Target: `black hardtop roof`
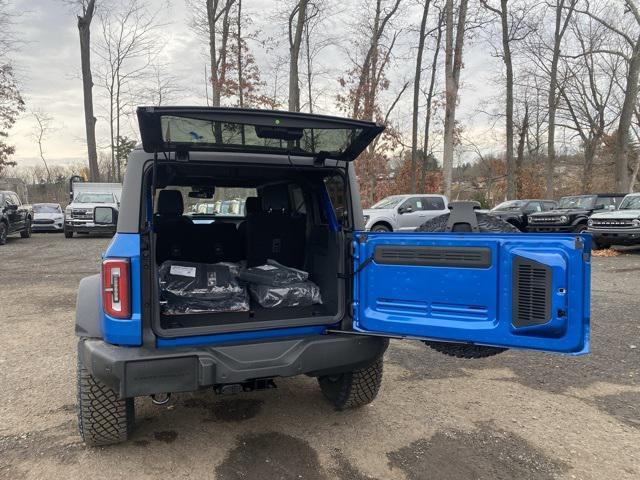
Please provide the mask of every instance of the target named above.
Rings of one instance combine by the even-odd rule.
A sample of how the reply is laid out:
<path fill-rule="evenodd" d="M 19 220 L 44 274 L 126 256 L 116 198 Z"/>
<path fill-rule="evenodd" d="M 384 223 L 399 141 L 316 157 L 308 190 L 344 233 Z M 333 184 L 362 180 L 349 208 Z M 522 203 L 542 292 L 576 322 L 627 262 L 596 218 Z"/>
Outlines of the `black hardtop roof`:
<path fill-rule="evenodd" d="M 327 158 L 348 161 L 354 160 L 385 127 L 374 122 L 325 115 L 258 109 L 191 106 L 138 107 L 137 112 L 143 148 L 146 153 L 184 151 L 256 153 Z"/>

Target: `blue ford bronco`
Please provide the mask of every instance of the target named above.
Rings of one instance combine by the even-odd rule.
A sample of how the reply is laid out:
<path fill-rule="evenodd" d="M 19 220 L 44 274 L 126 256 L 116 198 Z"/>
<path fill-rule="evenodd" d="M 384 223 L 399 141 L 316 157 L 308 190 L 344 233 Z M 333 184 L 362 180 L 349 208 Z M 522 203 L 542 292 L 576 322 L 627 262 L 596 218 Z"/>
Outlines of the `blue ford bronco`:
<path fill-rule="evenodd" d="M 428 221 L 414 232 L 365 232 L 354 162 L 384 128 L 376 123 L 301 113 L 201 107 L 140 107 L 137 112 L 143 145 L 129 156 L 115 235 L 102 258 L 102 274 L 84 278 L 79 285 L 76 319 L 78 341 L 77 406 L 80 433 L 86 445 L 107 445 L 127 440 L 135 423 L 134 397 L 149 396 L 156 402 L 165 402 L 170 394 L 211 388 L 218 393 L 235 393 L 273 387 L 276 378 L 303 374 L 317 378 L 322 395 L 337 409 L 357 407 L 373 401 L 382 381 L 383 355 L 391 337 L 420 341 L 441 353 L 464 358 L 481 358 L 514 348 L 573 354 L 588 353 L 591 238 L 582 234 L 523 234 L 502 220 L 475 212 L 469 203 L 452 203 L 451 213 Z"/>

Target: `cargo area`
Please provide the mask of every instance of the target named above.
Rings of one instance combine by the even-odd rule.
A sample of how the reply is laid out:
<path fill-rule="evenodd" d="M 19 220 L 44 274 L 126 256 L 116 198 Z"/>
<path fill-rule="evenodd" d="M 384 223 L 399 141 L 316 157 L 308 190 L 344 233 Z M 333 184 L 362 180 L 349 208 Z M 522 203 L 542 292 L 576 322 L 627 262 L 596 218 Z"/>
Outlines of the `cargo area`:
<path fill-rule="evenodd" d="M 345 269 L 342 223 L 348 222 L 344 178 L 339 170 L 328 168 L 257 167 L 252 168 L 210 164 L 162 164 L 156 171 L 152 231 L 155 261 L 155 296 L 158 306 L 155 327 L 159 334 L 169 336 L 230 332 L 247 330 L 336 323 L 342 317 L 345 294 L 344 279 L 339 278 Z"/>

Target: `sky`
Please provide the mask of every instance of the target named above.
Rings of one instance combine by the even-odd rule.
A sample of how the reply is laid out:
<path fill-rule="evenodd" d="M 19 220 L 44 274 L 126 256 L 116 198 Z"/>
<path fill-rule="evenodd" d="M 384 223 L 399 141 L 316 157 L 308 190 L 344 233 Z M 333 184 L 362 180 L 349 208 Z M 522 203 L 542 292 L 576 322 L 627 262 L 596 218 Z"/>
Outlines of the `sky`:
<path fill-rule="evenodd" d="M 10 140 L 16 147 L 15 159 L 21 167 L 41 164 L 34 136 L 35 122 L 32 111 L 41 111 L 52 117 L 54 128 L 45 141 L 45 156 L 51 164 L 86 162 L 82 89 L 78 33 L 74 11 L 60 0 L 13 0 L 16 11 L 20 13 L 16 28 L 24 44 L 14 58 L 15 67 L 27 108 L 10 133 Z M 190 13 L 184 0 L 148 0 L 152 9 L 161 8 L 161 21 L 165 24 L 162 41 L 166 43 L 161 59 L 168 73 L 179 77 L 183 90 L 179 95 L 179 104 L 206 105 L 204 90 L 204 72 L 208 45 L 189 28 Z M 501 132 L 491 130 L 491 124 L 477 112 L 485 99 L 501 92 L 494 82 L 501 65 L 485 46 L 477 42 L 469 45 L 465 53 L 459 118 L 465 122 L 466 135 L 487 146 L 497 141 Z M 323 30 L 323 35 L 335 37 L 336 45 L 323 50 L 318 59 L 319 66 L 328 73 L 317 83 L 321 95 L 319 113 L 337 114 L 335 96 L 339 90 L 337 79 L 341 72 L 335 68 L 346 66 L 349 52 L 348 30 L 357 16 L 359 1 L 340 1 L 342 9 L 332 17 Z M 244 0 L 243 8 L 251 19 L 250 29 L 257 32 L 260 39 L 267 39 L 266 47 L 254 40 L 250 45 L 264 78 L 272 79 L 276 55 L 285 59 L 286 50 L 274 48 L 285 34 L 273 12 L 281 3 L 276 0 Z M 406 33 L 398 50 L 398 57 L 389 73 L 391 83 L 390 96 L 413 74 L 412 42 L 411 29 L 417 27 L 411 23 L 419 20 L 419 12 L 412 10 L 414 2 L 408 0 L 399 26 Z M 98 149 L 105 149 L 108 137 L 108 124 L 105 117 L 104 89 L 100 85 L 100 76 L 94 73 Z M 407 131 L 411 116 L 411 89 L 404 94 L 392 118 Z M 97 18 L 91 28 L 94 41 L 100 34 Z M 137 135 L 133 117 L 129 126 L 132 137 Z"/>

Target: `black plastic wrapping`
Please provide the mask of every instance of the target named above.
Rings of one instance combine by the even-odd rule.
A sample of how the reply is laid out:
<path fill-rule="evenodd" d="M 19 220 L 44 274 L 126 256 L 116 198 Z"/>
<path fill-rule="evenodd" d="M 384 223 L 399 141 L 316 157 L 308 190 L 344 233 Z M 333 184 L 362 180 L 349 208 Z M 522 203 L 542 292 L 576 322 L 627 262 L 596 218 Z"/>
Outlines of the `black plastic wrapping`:
<path fill-rule="evenodd" d="M 236 276 L 239 266 L 227 263 L 215 264 L 208 264 L 174 261 L 166 261 L 159 268 L 160 291 L 162 310 L 164 314 L 175 314 L 217 312 L 237 312 L 249 310 L 249 301 L 246 287 L 237 281 Z"/>
<path fill-rule="evenodd" d="M 292 284 L 305 282 L 308 278 L 309 274 L 304 271 L 282 265 L 274 260 L 269 259 L 266 264 L 242 270 L 239 273 L 239 278 L 251 284 L 267 285 L 276 287 L 285 286 Z"/>
<path fill-rule="evenodd" d="M 322 302 L 319 286 L 310 281 L 306 281 L 283 286 L 275 286 L 256 284 L 250 284 L 250 290 L 253 298 L 264 308 L 276 308 L 306 306 L 323 303 Z"/>

